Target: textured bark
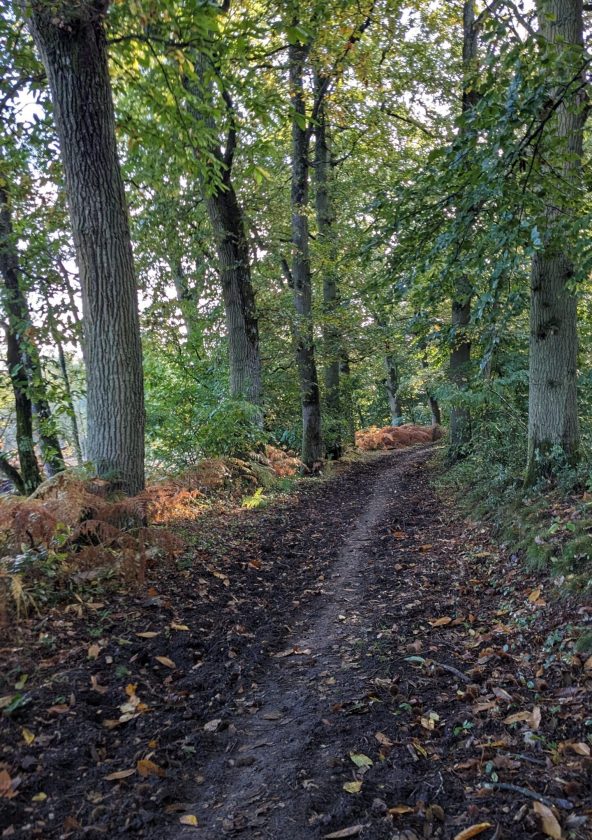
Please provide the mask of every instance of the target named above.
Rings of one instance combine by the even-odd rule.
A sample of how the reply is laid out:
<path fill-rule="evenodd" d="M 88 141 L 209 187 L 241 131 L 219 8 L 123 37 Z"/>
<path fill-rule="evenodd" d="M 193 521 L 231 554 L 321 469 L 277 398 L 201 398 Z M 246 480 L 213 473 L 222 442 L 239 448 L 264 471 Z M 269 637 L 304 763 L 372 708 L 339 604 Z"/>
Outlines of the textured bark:
<path fill-rule="evenodd" d="M 249 251 L 242 212 L 228 171 L 225 178 L 223 187 L 217 187 L 214 194 L 207 198 L 207 208 L 216 243 L 222 288 L 229 348 L 230 384 L 231 396 L 260 405 L 262 401 L 262 383 L 258 323 L 251 274 Z"/>
<path fill-rule="evenodd" d="M 28 494 L 32 492 L 41 481 L 41 477 L 34 448 L 33 429 L 33 411 L 29 391 L 29 383 L 26 366 L 22 354 L 22 340 L 26 322 L 18 305 L 20 297 L 17 293 L 15 300 L 14 290 L 19 288 L 19 279 L 18 254 L 14 240 L 7 194 L 4 188 L 0 186 L 0 270 L 4 287 L 5 330 L 7 354 L 7 365 L 15 402 L 16 426 L 16 441 L 21 474 L 21 491 Z"/>
<path fill-rule="evenodd" d="M 201 333 L 198 322 L 198 308 L 199 298 L 203 288 L 203 281 L 196 286 L 191 286 L 180 258 L 173 262 L 171 268 L 177 299 L 186 330 L 188 344 L 191 351 L 201 357 L 202 350 Z"/>
<path fill-rule="evenodd" d="M 309 249 L 309 231 L 307 214 L 309 195 L 309 137 L 306 127 L 306 115 L 303 85 L 303 73 L 308 51 L 304 45 L 292 44 L 289 48 L 289 73 L 290 95 L 293 112 L 292 126 L 291 181 L 292 283 L 295 312 L 296 359 L 299 375 L 302 412 L 302 460 L 310 468 L 324 457 L 324 448 L 321 426 L 321 407 L 314 345 L 312 311 L 312 284 Z"/>
<path fill-rule="evenodd" d="M 47 294 L 45 298 L 48 316 L 48 323 L 52 339 L 58 352 L 58 360 L 64 386 L 65 399 L 68 410 L 72 437 L 72 441 L 77 463 L 80 466 L 83 462 L 83 457 L 78 424 L 68 369 L 63 345 L 57 325 L 52 305 Z"/>
<path fill-rule="evenodd" d="M 385 365 L 387 373 L 386 384 L 390 414 L 391 414 L 391 425 L 396 426 L 403 424 L 402 407 L 399 394 L 399 375 L 397 363 L 394 355 L 387 351 L 385 358 Z"/>
<path fill-rule="evenodd" d="M 450 380 L 461 392 L 467 388 L 470 372 L 471 346 L 467 333 L 467 328 L 470 322 L 472 287 L 467 277 L 461 277 L 455 287 L 452 304 L 452 320 L 453 345 L 450 358 Z M 472 89 L 471 79 L 478 53 L 478 37 L 475 22 L 475 0 L 465 0 L 463 7 L 463 75 L 462 112 L 464 116 L 477 104 L 477 93 Z M 450 427 L 450 456 L 453 460 L 462 456 L 471 438 L 471 423 L 469 409 L 460 405 L 453 405 L 451 410 Z"/>
<path fill-rule="evenodd" d="M 209 150 L 218 163 L 221 182 L 211 178 L 202 178 L 206 200 L 206 206 L 216 245 L 222 290 L 229 350 L 230 392 L 233 398 L 247 400 L 257 405 L 262 405 L 262 377 L 258 322 L 252 281 L 249 248 L 243 213 L 232 180 L 232 169 L 236 139 L 233 113 L 229 113 L 231 124 L 224 153 L 216 142 L 211 143 Z M 206 77 L 205 58 L 199 54 L 194 65 L 200 84 L 195 85 L 185 80 L 185 87 L 205 109 L 190 105 L 189 112 L 215 136 L 216 126 L 208 112 L 211 108 L 211 87 Z M 228 97 L 224 100 L 228 107 Z"/>
<path fill-rule="evenodd" d="M 339 459 L 342 453 L 342 423 L 340 381 L 340 364 L 342 340 L 337 320 L 339 304 L 338 281 L 336 269 L 337 249 L 334 226 L 335 218 L 331 193 L 331 158 L 324 103 L 320 103 L 315 130 L 315 163 L 314 167 L 316 190 L 315 194 L 318 237 L 321 253 L 323 284 L 323 338 L 325 357 L 324 377 L 325 397 L 325 410 L 324 435 L 328 458 Z M 319 98 L 325 81 L 319 74 L 315 74 L 315 84 L 316 94 Z"/>
<path fill-rule="evenodd" d="M 551 449 L 559 447 L 570 462 L 576 460 L 579 443 L 577 404 L 577 312 L 576 299 L 567 286 L 574 273 L 574 254 L 564 250 L 557 228 L 563 212 L 573 210 L 582 175 L 583 132 L 585 120 L 583 81 L 584 42 L 582 0 L 539 0 L 537 6 L 540 34 L 551 44 L 556 44 L 566 59 L 566 82 L 575 79 L 549 127 L 563 157 L 557 168 L 562 179 L 560 191 L 562 206 L 558 206 L 556 197 L 550 201 L 547 208 L 543 250 L 534 255 L 531 274 L 528 453 L 527 482 L 532 482 L 540 475 L 552 471 Z"/>
<path fill-rule="evenodd" d="M 0 471 L 13 485 L 18 494 L 24 495 L 26 494 L 25 485 L 19 472 L 9 461 L 5 453 L 0 453 Z"/>
<path fill-rule="evenodd" d="M 136 284 L 129 230 L 128 214 L 115 140 L 114 116 L 103 21 L 108 4 L 105 0 L 65 0 L 49 4 L 34 0 L 27 7 L 30 28 L 47 72 L 64 167 L 69 208 L 80 274 L 84 323 L 84 350 L 87 375 L 88 455 L 98 473 L 126 492 L 133 495 L 144 487 L 144 409 L 142 363 Z"/>
<path fill-rule="evenodd" d="M 343 442 L 347 445 L 355 447 L 355 421 L 354 408 L 353 387 L 349 355 L 345 349 L 342 349 L 342 353 L 340 361 L 340 374 L 341 396 L 343 422 Z"/>
<path fill-rule="evenodd" d="M 32 335 L 32 323 L 26 297 L 22 287 L 18 253 L 14 237 L 8 193 L 4 187 L 0 185 L 0 237 L 2 241 L 2 268 L 1 272 L 4 285 L 4 307 L 6 314 L 7 327 L 16 343 L 27 382 L 28 394 L 37 422 L 41 452 L 47 473 L 51 476 L 64 469 L 65 465 L 57 430 L 47 395 L 45 381 L 38 349 Z"/>

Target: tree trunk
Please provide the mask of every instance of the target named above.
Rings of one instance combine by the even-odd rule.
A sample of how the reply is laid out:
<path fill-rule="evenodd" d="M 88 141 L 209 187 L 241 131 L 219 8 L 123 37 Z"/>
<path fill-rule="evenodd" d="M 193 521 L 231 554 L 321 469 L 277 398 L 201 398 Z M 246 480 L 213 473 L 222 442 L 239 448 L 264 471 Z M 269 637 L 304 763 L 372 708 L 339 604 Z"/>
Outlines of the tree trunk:
<path fill-rule="evenodd" d="M 258 324 L 255 305 L 255 298 L 252 284 L 249 251 L 242 212 L 228 171 L 223 186 L 215 187 L 215 193 L 207 198 L 207 208 L 216 243 L 225 312 L 229 348 L 230 392 L 233 398 L 244 399 L 257 405 L 262 404 L 262 382 Z"/>
<path fill-rule="evenodd" d="M 342 425 L 340 381 L 341 336 L 338 324 L 339 295 L 336 269 L 337 251 L 334 228 L 335 219 L 331 194 L 331 155 L 328 141 L 325 106 L 321 104 L 318 113 L 315 131 L 315 151 L 316 213 L 323 281 L 323 334 L 325 358 L 324 378 L 326 411 L 325 418 L 325 441 L 328 458 L 339 459 L 342 453 Z M 315 87 L 317 96 L 321 97 L 325 79 L 315 72 Z"/>
<path fill-rule="evenodd" d="M 556 165 L 561 184 L 547 202 L 543 249 L 534 256 L 531 273 L 528 452 L 526 483 L 532 483 L 541 475 L 552 473 L 559 449 L 567 461 L 573 462 L 577 459 L 579 440 L 577 405 L 577 305 L 575 296 L 567 285 L 574 272 L 574 252 L 565 250 L 561 231 L 562 217 L 566 211 L 572 214 L 579 205 L 577 198 L 581 186 L 584 125 L 585 121 L 583 13 L 582 0 L 539 0 L 537 7 L 540 34 L 551 45 L 555 45 L 564 62 L 565 83 L 573 81 L 549 128 L 557 148 L 551 155 L 558 153 L 562 158 Z"/>
<path fill-rule="evenodd" d="M 452 303 L 452 347 L 449 372 L 451 382 L 461 393 L 467 389 L 470 372 L 471 348 L 470 340 L 467 335 L 467 328 L 470 322 L 472 287 L 468 278 L 463 276 L 457 282 Z M 476 91 L 472 87 L 472 79 L 478 52 L 478 38 L 475 23 L 475 0 L 465 0 L 463 7 L 463 77 L 462 110 L 463 117 L 476 105 L 478 98 Z M 455 460 L 464 455 L 471 438 L 471 425 L 470 412 L 465 406 L 453 404 L 451 411 L 450 426 L 450 459 Z"/>
<path fill-rule="evenodd" d="M 45 299 L 47 310 L 48 324 L 51 335 L 58 352 L 58 360 L 63 382 L 67 408 L 71 427 L 72 441 L 75 453 L 77 465 L 82 465 L 83 461 L 83 456 L 77 419 L 65 353 L 51 302 L 46 292 Z"/>
<path fill-rule="evenodd" d="M 342 404 L 342 412 L 344 420 L 344 443 L 355 448 L 355 422 L 354 403 L 351 370 L 349 355 L 343 347 L 340 362 L 340 377 Z"/>
<path fill-rule="evenodd" d="M 224 153 L 215 142 L 211 144 L 209 151 L 219 164 L 220 183 L 214 178 L 202 177 L 208 215 L 213 232 L 217 251 L 229 347 L 230 393 L 233 398 L 247 400 L 256 405 L 262 405 L 262 374 L 259 344 L 259 333 L 251 271 L 249 248 L 243 214 L 232 180 L 232 167 L 237 139 L 234 114 L 230 97 L 226 94 L 223 99 L 227 107 L 230 125 Z M 203 107 L 190 106 L 188 111 L 214 135 L 217 127 L 212 117 L 207 115 L 212 105 L 206 100 L 212 96 L 211 84 L 207 76 L 204 56 L 199 54 L 194 64 L 199 83 L 194 84 L 185 79 L 184 87 Z"/>
<path fill-rule="evenodd" d="M 387 352 L 385 359 L 385 364 L 387 373 L 386 384 L 391 421 L 391 426 L 398 426 L 403 423 L 402 408 L 399 393 L 399 374 L 396 360 L 393 354 Z"/>
<path fill-rule="evenodd" d="M 202 350 L 201 333 L 198 322 L 198 308 L 199 298 L 203 288 L 203 281 L 196 287 L 191 286 L 180 257 L 172 262 L 171 268 L 177 299 L 187 334 L 187 341 L 190 351 L 200 357 Z"/>
<path fill-rule="evenodd" d="M 20 270 L 18 252 L 14 238 L 9 197 L 5 188 L 0 185 L 0 236 L 2 243 L 2 275 L 5 291 L 4 300 L 7 322 L 7 328 L 18 345 L 18 352 L 27 382 L 28 395 L 37 420 L 42 455 L 47 471 L 50 476 L 64 469 L 65 465 L 58 436 L 57 428 L 50 408 L 38 349 L 32 336 L 32 324 L 27 301 L 20 282 Z"/>
<path fill-rule="evenodd" d="M 295 330 L 296 338 L 296 358 L 300 383 L 302 414 L 302 460 L 310 468 L 324 457 L 324 446 L 322 437 L 320 396 L 315 357 L 312 312 L 312 287 L 309 248 L 308 205 L 309 181 L 309 138 L 306 126 L 306 114 L 303 84 L 304 67 L 308 52 L 307 47 L 300 44 L 292 44 L 289 48 L 289 75 L 291 104 L 293 109 L 292 126 L 291 220 L 292 242 L 292 267 L 291 271 L 294 303 L 296 314 Z"/>
<path fill-rule="evenodd" d="M 87 374 L 88 454 L 98 473 L 128 494 L 135 494 L 144 488 L 144 410 L 142 358 L 135 277 L 124 188 L 116 149 L 114 115 L 103 20 L 109 0 L 69 0 L 48 4 L 39 0 L 33 0 L 27 6 L 29 25 L 47 71 L 64 167 L 69 208 L 80 274 L 84 320 L 84 349 Z"/>
<path fill-rule="evenodd" d="M 21 476 L 17 469 L 10 463 L 5 453 L 0 453 L 0 470 L 13 485 L 16 491 L 21 495 L 26 495 L 25 485 Z"/>

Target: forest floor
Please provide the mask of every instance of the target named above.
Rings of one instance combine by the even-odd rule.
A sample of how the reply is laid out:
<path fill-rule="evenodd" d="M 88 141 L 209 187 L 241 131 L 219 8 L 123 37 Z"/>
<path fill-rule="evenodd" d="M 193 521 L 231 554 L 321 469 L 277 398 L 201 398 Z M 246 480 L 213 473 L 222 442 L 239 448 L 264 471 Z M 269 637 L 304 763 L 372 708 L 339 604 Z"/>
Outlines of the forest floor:
<path fill-rule="evenodd" d="M 154 567 L 146 589 L 23 623 L 2 650 L 4 690 L 21 687 L 0 721 L 0 837 L 131 837 L 178 840 L 194 837 L 289 840 L 359 837 L 363 840 L 438 838 L 591 838 L 592 660 L 573 653 L 570 622 L 591 618 L 592 608 L 554 599 L 549 581 L 526 571 L 520 560 L 499 550 L 484 527 L 465 520 L 431 490 L 434 447 L 371 454 L 327 479 L 302 482 L 294 493 L 260 510 L 222 507 L 182 528 L 193 547 L 174 563 Z"/>

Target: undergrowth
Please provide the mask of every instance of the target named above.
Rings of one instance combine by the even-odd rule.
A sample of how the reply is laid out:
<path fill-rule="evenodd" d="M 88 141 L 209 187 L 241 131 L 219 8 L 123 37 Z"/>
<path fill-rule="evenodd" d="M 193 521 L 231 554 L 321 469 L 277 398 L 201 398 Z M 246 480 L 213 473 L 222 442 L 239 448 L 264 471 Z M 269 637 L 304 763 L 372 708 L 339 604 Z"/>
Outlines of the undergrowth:
<path fill-rule="evenodd" d="M 446 461 L 447 453 L 443 451 L 436 485 L 440 492 L 453 495 L 457 505 L 464 514 L 492 525 L 497 538 L 510 552 L 521 557 L 529 568 L 546 572 L 552 577 L 562 592 L 586 598 L 592 594 L 592 459 L 583 458 L 577 468 L 558 461 L 553 479 L 542 479 L 528 490 L 524 486 L 524 473 L 526 461 L 525 426 L 516 418 L 508 420 L 507 416 L 503 424 L 491 419 L 476 424 L 470 451 L 465 458 L 450 466 Z"/>

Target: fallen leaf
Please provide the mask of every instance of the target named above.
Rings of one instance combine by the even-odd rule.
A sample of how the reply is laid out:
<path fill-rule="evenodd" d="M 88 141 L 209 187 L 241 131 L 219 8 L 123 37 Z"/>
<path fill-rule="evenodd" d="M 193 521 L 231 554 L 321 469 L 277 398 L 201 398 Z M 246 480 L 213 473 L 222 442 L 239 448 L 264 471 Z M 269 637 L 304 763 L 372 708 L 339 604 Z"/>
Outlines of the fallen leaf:
<path fill-rule="evenodd" d="M 170 626 L 172 630 L 179 631 L 189 631 L 190 629 L 187 625 L 181 624 L 177 624 L 173 622 Z"/>
<path fill-rule="evenodd" d="M 108 687 L 99 684 L 98 679 L 95 675 L 91 675 L 90 679 L 91 681 L 91 690 L 95 691 L 101 694 L 104 694 L 108 692 Z"/>
<path fill-rule="evenodd" d="M 20 731 L 22 736 L 27 745 L 31 745 L 34 742 L 36 735 L 26 728 L 24 728 Z"/>
<path fill-rule="evenodd" d="M 196 827 L 198 826 L 198 820 L 196 816 L 192 814 L 187 814 L 180 817 L 179 820 L 180 824 Z"/>
<path fill-rule="evenodd" d="M 47 710 L 49 714 L 64 714 L 68 712 L 71 708 L 66 704 L 58 704 L 50 707 Z"/>
<path fill-rule="evenodd" d="M 373 765 L 372 759 L 365 755 L 360 753 L 350 753 L 350 758 L 355 765 L 359 767 L 369 767 Z"/>
<path fill-rule="evenodd" d="M 569 749 L 579 755 L 590 757 L 591 753 L 590 747 L 588 744 L 581 742 L 577 743 L 573 743 L 568 745 Z"/>
<path fill-rule="evenodd" d="M 386 747 L 390 747 L 394 746 L 394 742 L 391 741 L 384 733 L 380 732 L 376 732 L 374 737 L 379 744 Z"/>
<path fill-rule="evenodd" d="M 32 797 L 32 801 L 37 802 L 41 802 L 46 800 L 48 795 L 44 792 L 39 792 Z"/>
<path fill-rule="evenodd" d="M 104 778 L 109 781 L 114 781 L 124 779 L 129 777 L 135 774 L 137 769 L 132 768 L 126 770 L 118 771 L 108 774 Z"/>
<path fill-rule="evenodd" d="M 162 665 L 175 670 L 176 666 L 175 663 L 169 658 L 165 656 L 156 656 L 155 659 Z"/>
<path fill-rule="evenodd" d="M 141 759 L 137 761 L 136 767 L 140 776 L 145 777 L 153 775 L 161 778 L 166 776 L 166 771 L 154 762 L 148 759 Z"/>
<path fill-rule="evenodd" d="M 533 805 L 534 812 L 540 817 L 541 828 L 544 834 L 556 840 L 561 840 L 562 834 L 562 830 L 560 825 L 552 810 L 541 802 L 535 801 Z"/>
<path fill-rule="evenodd" d="M 203 728 L 205 732 L 209 732 L 211 733 L 216 732 L 220 725 L 221 725 L 222 721 L 221 719 L 215 719 L 206 723 Z"/>
<path fill-rule="evenodd" d="M 492 826 L 492 824 L 487 822 L 476 824 L 462 831 L 455 835 L 454 840 L 469 840 L 474 837 L 475 837 Z"/>
<path fill-rule="evenodd" d="M 401 804 L 388 809 L 388 813 L 392 815 L 403 815 L 409 813 L 413 813 L 415 809 L 407 805 Z"/>
<path fill-rule="evenodd" d="M 360 824 L 357 824 L 341 830 L 324 835 L 324 840 L 343 840 L 344 838 L 348 838 L 356 836 L 362 832 L 364 826 Z"/>
<path fill-rule="evenodd" d="M 586 661 L 584 664 L 584 670 L 588 671 L 592 671 L 592 654 Z"/>
<path fill-rule="evenodd" d="M 0 770 L 0 797 L 10 799 L 16 796 L 15 783 L 6 770 Z"/>
<path fill-rule="evenodd" d="M 139 632 L 135 634 L 137 636 L 141 638 L 144 638 L 149 639 L 157 637 L 159 634 L 159 632 L 151 631 L 145 631 L 143 632 Z"/>
<path fill-rule="evenodd" d="M 95 643 L 90 645 L 88 649 L 87 654 L 88 658 L 93 659 L 97 659 L 99 655 L 101 650 L 99 645 Z"/>
<path fill-rule="evenodd" d="M 528 597 L 528 601 L 532 603 L 534 603 L 539 599 L 541 592 L 541 590 L 542 589 L 538 588 L 532 591 L 531 591 Z"/>
<path fill-rule="evenodd" d="M 444 626 L 449 624 L 454 620 L 448 616 L 444 616 L 436 619 L 429 620 L 429 624 L 433 627 L 437 627 Z"/>
<path fill-rule="evenodd" d="M 356 794 L 360 792 L 362 787 L 362 781 L 357 779 L 356 781 L 348 782 L 343 785 L 343 789 L 347 792 L 352 794 Z"/>

